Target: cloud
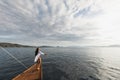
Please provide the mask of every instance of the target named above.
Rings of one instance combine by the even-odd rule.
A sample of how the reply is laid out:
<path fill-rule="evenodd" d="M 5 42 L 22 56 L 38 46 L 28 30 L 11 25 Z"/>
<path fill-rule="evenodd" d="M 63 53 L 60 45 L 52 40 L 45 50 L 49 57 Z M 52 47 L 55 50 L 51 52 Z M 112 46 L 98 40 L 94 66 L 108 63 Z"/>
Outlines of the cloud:
<path fill-rule="evenodd" d="M 60 1 L 52 0 L 7 0 L 0 0 L 0 12 L 1 10 L 0 17 L 0 29 L 1 41 L 14 42 L 30 44 L 33 45 L 28 41 L 35 43 L 40 42 L 40 43 L 36 45 L 48 44 L 52 45 L 57 45 L 56 42 L 59 41 L 60 45 L 64 45 L 63 42 L 66 42 L 65 46 L 66 45 L 70 45 L 70 43 L 75 44 L 75 45 L 78 44 L 78 45 L 83 44 L 87 44 L 92 43 L 91 41 L 95 40 L 97 37 L 99 33 L 96 31 L 100 28 L 95 26 L 98 25 L 95 23 L 98 18 L 102 15 L 104 11 L 103 6 L 99 5 L 102 4 L 99 0 L 98 1 L 94 0 L 58 0 Z"/>

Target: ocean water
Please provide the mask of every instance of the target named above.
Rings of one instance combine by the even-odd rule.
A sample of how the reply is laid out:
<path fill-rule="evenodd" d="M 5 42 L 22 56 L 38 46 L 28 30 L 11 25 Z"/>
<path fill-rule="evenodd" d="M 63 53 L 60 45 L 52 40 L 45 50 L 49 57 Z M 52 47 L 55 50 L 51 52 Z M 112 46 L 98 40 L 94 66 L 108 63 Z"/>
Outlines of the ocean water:
<path fill-rule="evenodd" d="M 96 47 L 98 48 L 92 47 L 86 47 L 82 48 L 42 48 L 42 51 L 48 54 L 42 57 L 43 76 L 43 80 L 120 80 L 120 48 L 114 47 Z M 4 51 L 5 50 L 0 49 L 0 80 L 11 80 L 11 79 L 25 70 L 25 68 L 19 63 Z M 24 66 L 30 67 L 33 63 L 34 65 L 34 54 L 35 48 L 4 48 L 9 52 L 24 64 L 26 65 Z"/>

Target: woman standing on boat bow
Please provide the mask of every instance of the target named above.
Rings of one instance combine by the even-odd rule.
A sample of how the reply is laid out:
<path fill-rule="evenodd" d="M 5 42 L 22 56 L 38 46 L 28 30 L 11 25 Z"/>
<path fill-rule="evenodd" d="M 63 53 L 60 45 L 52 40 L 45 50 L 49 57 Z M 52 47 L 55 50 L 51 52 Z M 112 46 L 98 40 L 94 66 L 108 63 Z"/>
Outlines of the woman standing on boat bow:
<path fill-rule="evenodd" d="M 46 54 L 42 52 L 40 48 L 37 48 L 35 52 L 35 57 L 34 62 L 37 63 L 36 65 L 38 70 L 39 70 L 39 65 L 37 67 L 37 64 L 39 64 L 41 62 L 41 55 L 46 55 Z"/>

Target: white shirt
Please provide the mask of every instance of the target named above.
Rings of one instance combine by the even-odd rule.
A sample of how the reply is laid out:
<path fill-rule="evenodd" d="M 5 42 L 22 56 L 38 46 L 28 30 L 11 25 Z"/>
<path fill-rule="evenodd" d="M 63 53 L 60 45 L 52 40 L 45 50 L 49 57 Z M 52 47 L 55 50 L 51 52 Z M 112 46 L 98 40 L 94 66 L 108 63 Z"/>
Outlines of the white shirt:
<path fill-rule="evenodd" d="M 39 51 L 37 55 L 35 57 L 34 62 L 38 62 L 37 61 L 41 55 L 43 55 L 45 54 L 41 51 Z"/>

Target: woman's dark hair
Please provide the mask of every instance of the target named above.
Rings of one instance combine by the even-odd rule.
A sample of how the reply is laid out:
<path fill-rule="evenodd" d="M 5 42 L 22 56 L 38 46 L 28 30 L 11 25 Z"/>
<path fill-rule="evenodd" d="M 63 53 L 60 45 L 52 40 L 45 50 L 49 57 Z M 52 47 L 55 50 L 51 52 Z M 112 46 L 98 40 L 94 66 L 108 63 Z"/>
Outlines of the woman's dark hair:
<path fill-rule="evenodd" d="M 39 48 L 36 48 L 35 53 L 35 57 L 38 53 Z"/>

